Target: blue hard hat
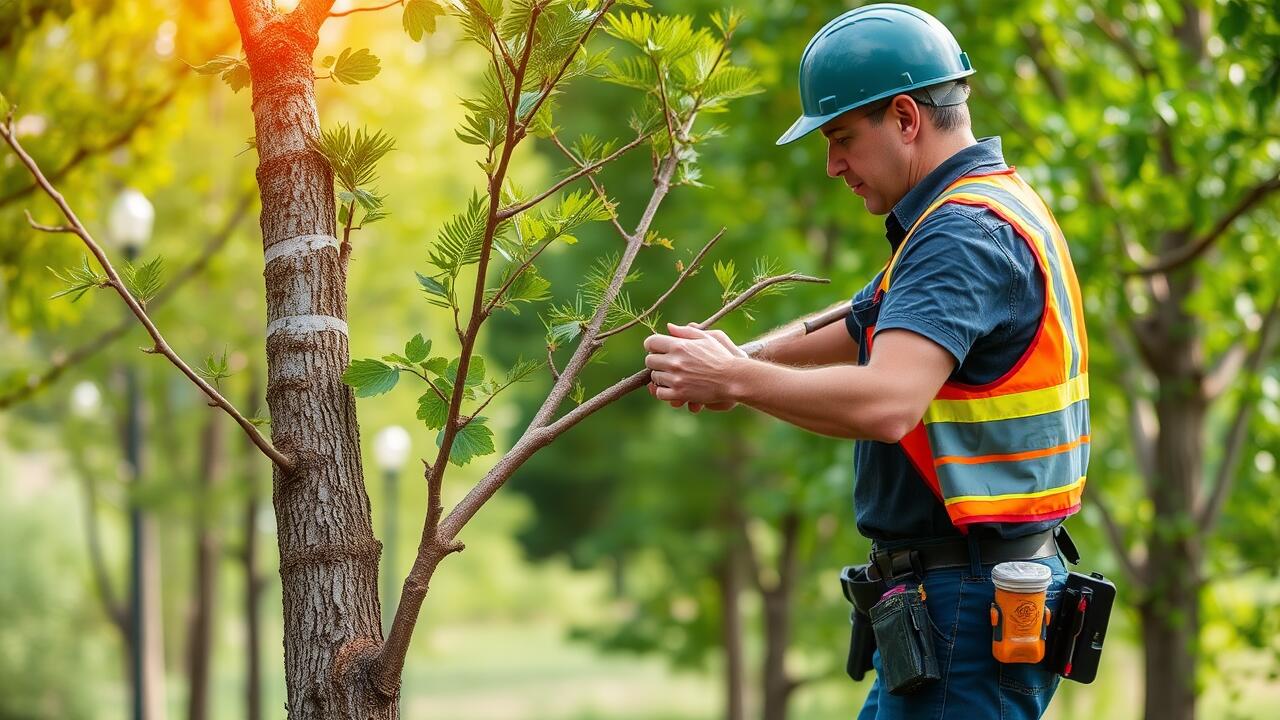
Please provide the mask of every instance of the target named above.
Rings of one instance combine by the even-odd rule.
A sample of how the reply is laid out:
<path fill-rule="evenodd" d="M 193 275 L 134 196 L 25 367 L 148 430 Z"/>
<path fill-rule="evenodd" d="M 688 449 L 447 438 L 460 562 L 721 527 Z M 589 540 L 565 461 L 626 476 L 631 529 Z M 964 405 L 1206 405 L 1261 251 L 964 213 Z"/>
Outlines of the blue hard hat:
<path fill-rule="evenodd" d="M 826 24 L 809 42 L 802 55 L 799 78 L 803 114 L 776 142 L 780 145 L 796 140 L 841 114 L 884 98 L 964 78 L 974 73 L 967 54 L 962 52 L 952 33 L 938 20 L 926 12 L 905 5 L 878 3 L 848 11 Z M 932 105 L 958 104 L 966 96 L 962 93 L 953 93 L 948 98 Z"/>

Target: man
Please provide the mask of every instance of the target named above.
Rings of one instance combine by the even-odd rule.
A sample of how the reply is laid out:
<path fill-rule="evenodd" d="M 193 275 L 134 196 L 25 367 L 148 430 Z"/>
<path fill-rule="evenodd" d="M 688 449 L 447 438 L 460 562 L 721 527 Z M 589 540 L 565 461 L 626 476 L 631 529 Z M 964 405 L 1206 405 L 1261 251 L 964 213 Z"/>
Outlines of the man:
<path fill-rule="evenodd" d="M 859 718 L 1034 718 L 1042 715 L 1059 681 L 1046 664 L 1001 664 L 991 656 L 991 568 L 998 562 L 1029 559 L 1053 571 L 1046 603 L 1054 609 L 1067 572 L 1057 553 L 1054 528 L 1079 508 L 1088 454 L 1087 345 L 1079 290 L 1065 240 L 1046 205 L 1004 162 L 999 138 L 974 139 L 966 104 L 972 67 L 949 30 L 925 12 L 899 5 L 871 5 L 842 14 L 817 33 L 804 51 L 799 76 L 804 115 L 777 142 L 789 143 L 819 128 L 827 143 L 827 175 L 843 180 L 873 214 L 884 215 L 889 251 L 885 269 L 853 297 L 848 318 L 799 338 L 783 331 L 750 358 L 722 332 L 675 325 L 645 340 L 652 395 L 675 406 L 725 411 L 741 403 L 816 433 L 856 440 L 854 502 L 858 529 L 873 541 L 872 562 L 882 577 L 921 582 L 942 677 L 910 695 L 890 694 L 882 681 L 882 656 L 876 655 L 877 678 Z"/>

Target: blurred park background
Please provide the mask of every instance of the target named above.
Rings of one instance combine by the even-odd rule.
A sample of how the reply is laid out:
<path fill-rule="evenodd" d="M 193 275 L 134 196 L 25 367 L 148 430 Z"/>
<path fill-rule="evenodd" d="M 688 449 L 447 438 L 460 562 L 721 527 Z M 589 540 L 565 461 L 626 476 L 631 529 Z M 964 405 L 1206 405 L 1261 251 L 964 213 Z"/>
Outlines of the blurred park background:
<path fill-rule="evenodd" d="M 1280 361 L 1276 301 L 1280 288 L 1280 4 L 1273 0 L 919 2 L 951 28 L 977 68 L 971 104 L 975 136 L 1002 135 L 1006 158 L 1044 194 L 1068 236 L 1085 295 L 1093 358 L 1093 453 L 1084 511 L 1068 522 L 1091 568 L 1115 578 L 1121 594 L 1097 684 L 1063 683 L 1050 718 L 1142 718 L 1144 698 L 1155 634 L 1185 651 L 1201 718 L 1273 718 L 1280 715 L 1280 522 Z M 691 416 L 636 392 L 571 431 L 524 466 L 463 534 L 467 549 L 437 573 L 405 670 L 403 716 L 457 720 L 709 719 L 850 717 L 869 688 L 842 675 L 849 626 L 836 572 L 868 551 L 851 522 L 852 443 L 808 434 L 747 410 Z M 55 209 L 8 150 L 0 157 L 0 718 L 128 718 L 130 518 L 147 530 L 142 562 L 155 665 L 146 670 L 171 718 L 284 717 L 279 580 L 268 463 L 164 360 L 137 351 L 148 340 L 109 291 L 49 299 L 65 286 L 51 270 L 79 267 L 85 251 L 74 237 L 30 230 L 22 212 L 52 223 Z M 164 258 L 167 294 L 150 309 L 172 345 L 192 364 L 227 362 L 223 393 L 264 415 L 264 296 L 250 93 L 190 67 L 240 50 L 229 6 L 224 1 L 0 0 L 0 92 L 14 105 L 16 134 L 115 257 Z M 739 342 L 854 294 L 885 261 L 883 226 L 842 183 L 825 178 L 822 138 L 774 147 L 800 107 L 794 80 L 804 43 L 825 21 L 857 3 L 741 0 L 732 59 L 757 73 L 759 91 L 698 122 L 720 134 L 698 145 L 697 175 L 671 193 L 627 288 L 641 308 L 668 286 L 705 240 L 727 227 L 707 266 L 663 306 L 664 320 L 700 321 L 721 305 L 710 262 L 732 260 L 744 280 L 759 262 L 832 280 L 763 299 L 718 325 Z M 348 281 L 352 357 L 379 357 L 417 332 L 444 344 L 453 340 L 447 312 L 426 302 L 417 279 L 436 233 L 482 184 L 483 151 L 455 134 L 487 60 L 448 16 L 418 42 L 406 35 L 400 7 L 333 18 L 322 28 L 317 56 L 371 47 L 381 71 L 358 85 L 316 81 L 321 123 L 383 130 L 396 144 L 377 169 L 389 217 L 358 232 Z M 436 451 L 407 391 L 357 402 L 373 518 L 396 589 L 411 561 L 425 510 L 420 458 Z M 564 135 L 627 139 L 625 120 L 641 93 L 587 76 L 569 85 L 555 117 Z M 621 247 L 607 221 L 578 229 L 576 244 L 552 247 L 542 268 L 561 303 L 598 257 Z M 545 354 L 542 302 L 496 317 L 481 352 L 496 367 Z M 599 175 L 631 223 L 652 191 L 649 158 L 642 148 Z M 527 423 L 551 380 L 544 372 L 490 408 L 499 450 Z M 645 328 L 611 339 L 607 356 L 584 375 L 590 393 L 640 368 Z M 515 180 L 532 188 L 553 183 L 567 163 L 552 144 L 536 139 L 516 155 Z M 726 5 L 708 0 L 665 0 L 650 12 L 692 15 L 699 26 Z M 456 501 L 487 467 L 484 457 L 448 477 L 445 501 Z M 389 447 L 375 457 L 375 439 L 392 425 L 407 429 L 408 453 Z M 141 416 L 134 475 L 127 429 L 132 397 Z M 382 3 L 337 0 L 334 11 Z M 133 190 L 155 209 L 147 225 Z M 601 32 L 590 50 L 617 43 Z"/>

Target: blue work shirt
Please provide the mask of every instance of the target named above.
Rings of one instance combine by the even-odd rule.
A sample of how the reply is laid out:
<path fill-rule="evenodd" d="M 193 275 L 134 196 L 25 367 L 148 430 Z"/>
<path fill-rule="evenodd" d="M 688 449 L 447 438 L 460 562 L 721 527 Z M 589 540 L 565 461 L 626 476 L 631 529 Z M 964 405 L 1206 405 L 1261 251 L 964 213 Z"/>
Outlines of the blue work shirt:
<path fill-rule="evenodd" d="M 985 384 L 1010 371 L 1036 335 L 1045 301 L 1043 283 L 1033 251 L 1008 223 L 985 208 L 948 203 L 935 211 L 920 225 L 896 266 L 892 288 L 877 306 L 873 300 L 882 272 L 854 296 L 846 326 L 859 345 L 859 364 L 867 364 L 869 353 L 864 341 L 866 328 L 874 324 L 876 334 L 891 329 L 905 329 L 927 338 L 949 352 L 957 362 L 950 379 L 967 384 Z M 859 532 L 872 540 L 888 541 L 959 536 L 940 500 L 932 492 L 899 445 L 859 439 L 855 446 L 855 513 Z M 990 137 L 952 155 L 903 196 L 886 218 L 886 237 L 895 252 L 911 226 L 952 182 L 963 176 L 1006 169 L 999 137 Z M 1040 522 L 992 524 L 989 528 L 1003 537 L 1017 537 L 1059 525 L 1058 519 Z"/>

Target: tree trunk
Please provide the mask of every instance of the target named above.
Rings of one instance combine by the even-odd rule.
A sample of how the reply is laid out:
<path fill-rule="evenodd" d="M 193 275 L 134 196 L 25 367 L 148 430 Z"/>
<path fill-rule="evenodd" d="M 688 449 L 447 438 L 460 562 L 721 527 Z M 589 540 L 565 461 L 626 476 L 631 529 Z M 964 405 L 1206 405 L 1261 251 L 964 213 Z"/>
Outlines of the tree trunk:
<path fill-rule="evenodd" d="M 285 667 L 289 717 L 298 720 L 396 718 L 396 703 L 379 697 L 368 685 L 363 671 L 382 640 L 377 574 L 380 545 L 374 537 L 368 498 L 364 488 L 354 396 L 340 378 L 348 363 L 345 280 L 336 248 L 333 178 L 327 162 L 307 144 L 319 134 L 312 59 L 317 40 L 298 17 L 269 14 L 263 27 L 247 26 L 238 11 L 245 52 L 251 68 L 264 251 L 267 317 L 267 400 L 272 421 L 272 443 L 293 461 L 290 472 L 274 467 L 273 481 L 283 599 Z"/>
<path fill-rule="evenodd" d="M 742 622 L 740 600 L 743 581 L 741 561 L 739 557 L 738 543 L 730 542 L 726 555 L 718 569 L 717 578 L 722 610 L 721 636 L 725 659 L 725 689 L 726 695 L 725 720 L 745 720 L 744 693 L 744 682 L 745 666 L 742 636 Z"/>
<path fill-rule="evenodd" d="M 782 536 L 782 549 L 778 563 L 778 580 L 777 585 L 762 592 L 764 613 L 765 655 L 763 666 L 763 720 L 786 720 L 789 700 L 796 685 L 787 673 L 785 661 L 791 638 L 790 611 L 796 577 L 796 545 L 799 529 L 799 517 L 793 510 L 783 518 L 780 529 Z"/>
<path fill-rule="evenodd" d="M 210 521 L 211 505 L 215 502 L 213 490 L 218 483 L 221 472 L 223 418 L 210 413 L 201 437 L 200 467 L 197 473 L 198 483 L 194 521 L 195 529 L 195 592 L 188 635 L 188 719 L 193 720 L 205 720 L 209 715 L 209 680 L 213 647 L 213 625 L 216 603 L 218 562 L 220 558 L 220 540 Z"/>
<path fill-rule="evenodd" d="M 1147 479 L 1155 513 L 1147 542 L 1148 554 L 1144 595 L 1139 604 L 1145 655 L 1145 717 L 1149 720 L 1194 720 L 1196 697 L 1195 680 L 1198 645 L 1201 544 L 1195 513 L 1195 501 L 1203 485 L 1204 442 L 1207 402 L 1201 389 L 1204 371 L 1195 319 L 1184 309 L 1197 284 L 1194 273 L 1185 269 L 1168 276 L 1167 296 L 1141 330 L 1145 337 L 1144 358 L 1158 379 L 1158 393 L 1155 404 L 1159 430 L 1155 450 L 1155 477 Z M 1188 240 L 1177 232 L 1164 240 L 1167 246 L 1178 246 Z"/>

